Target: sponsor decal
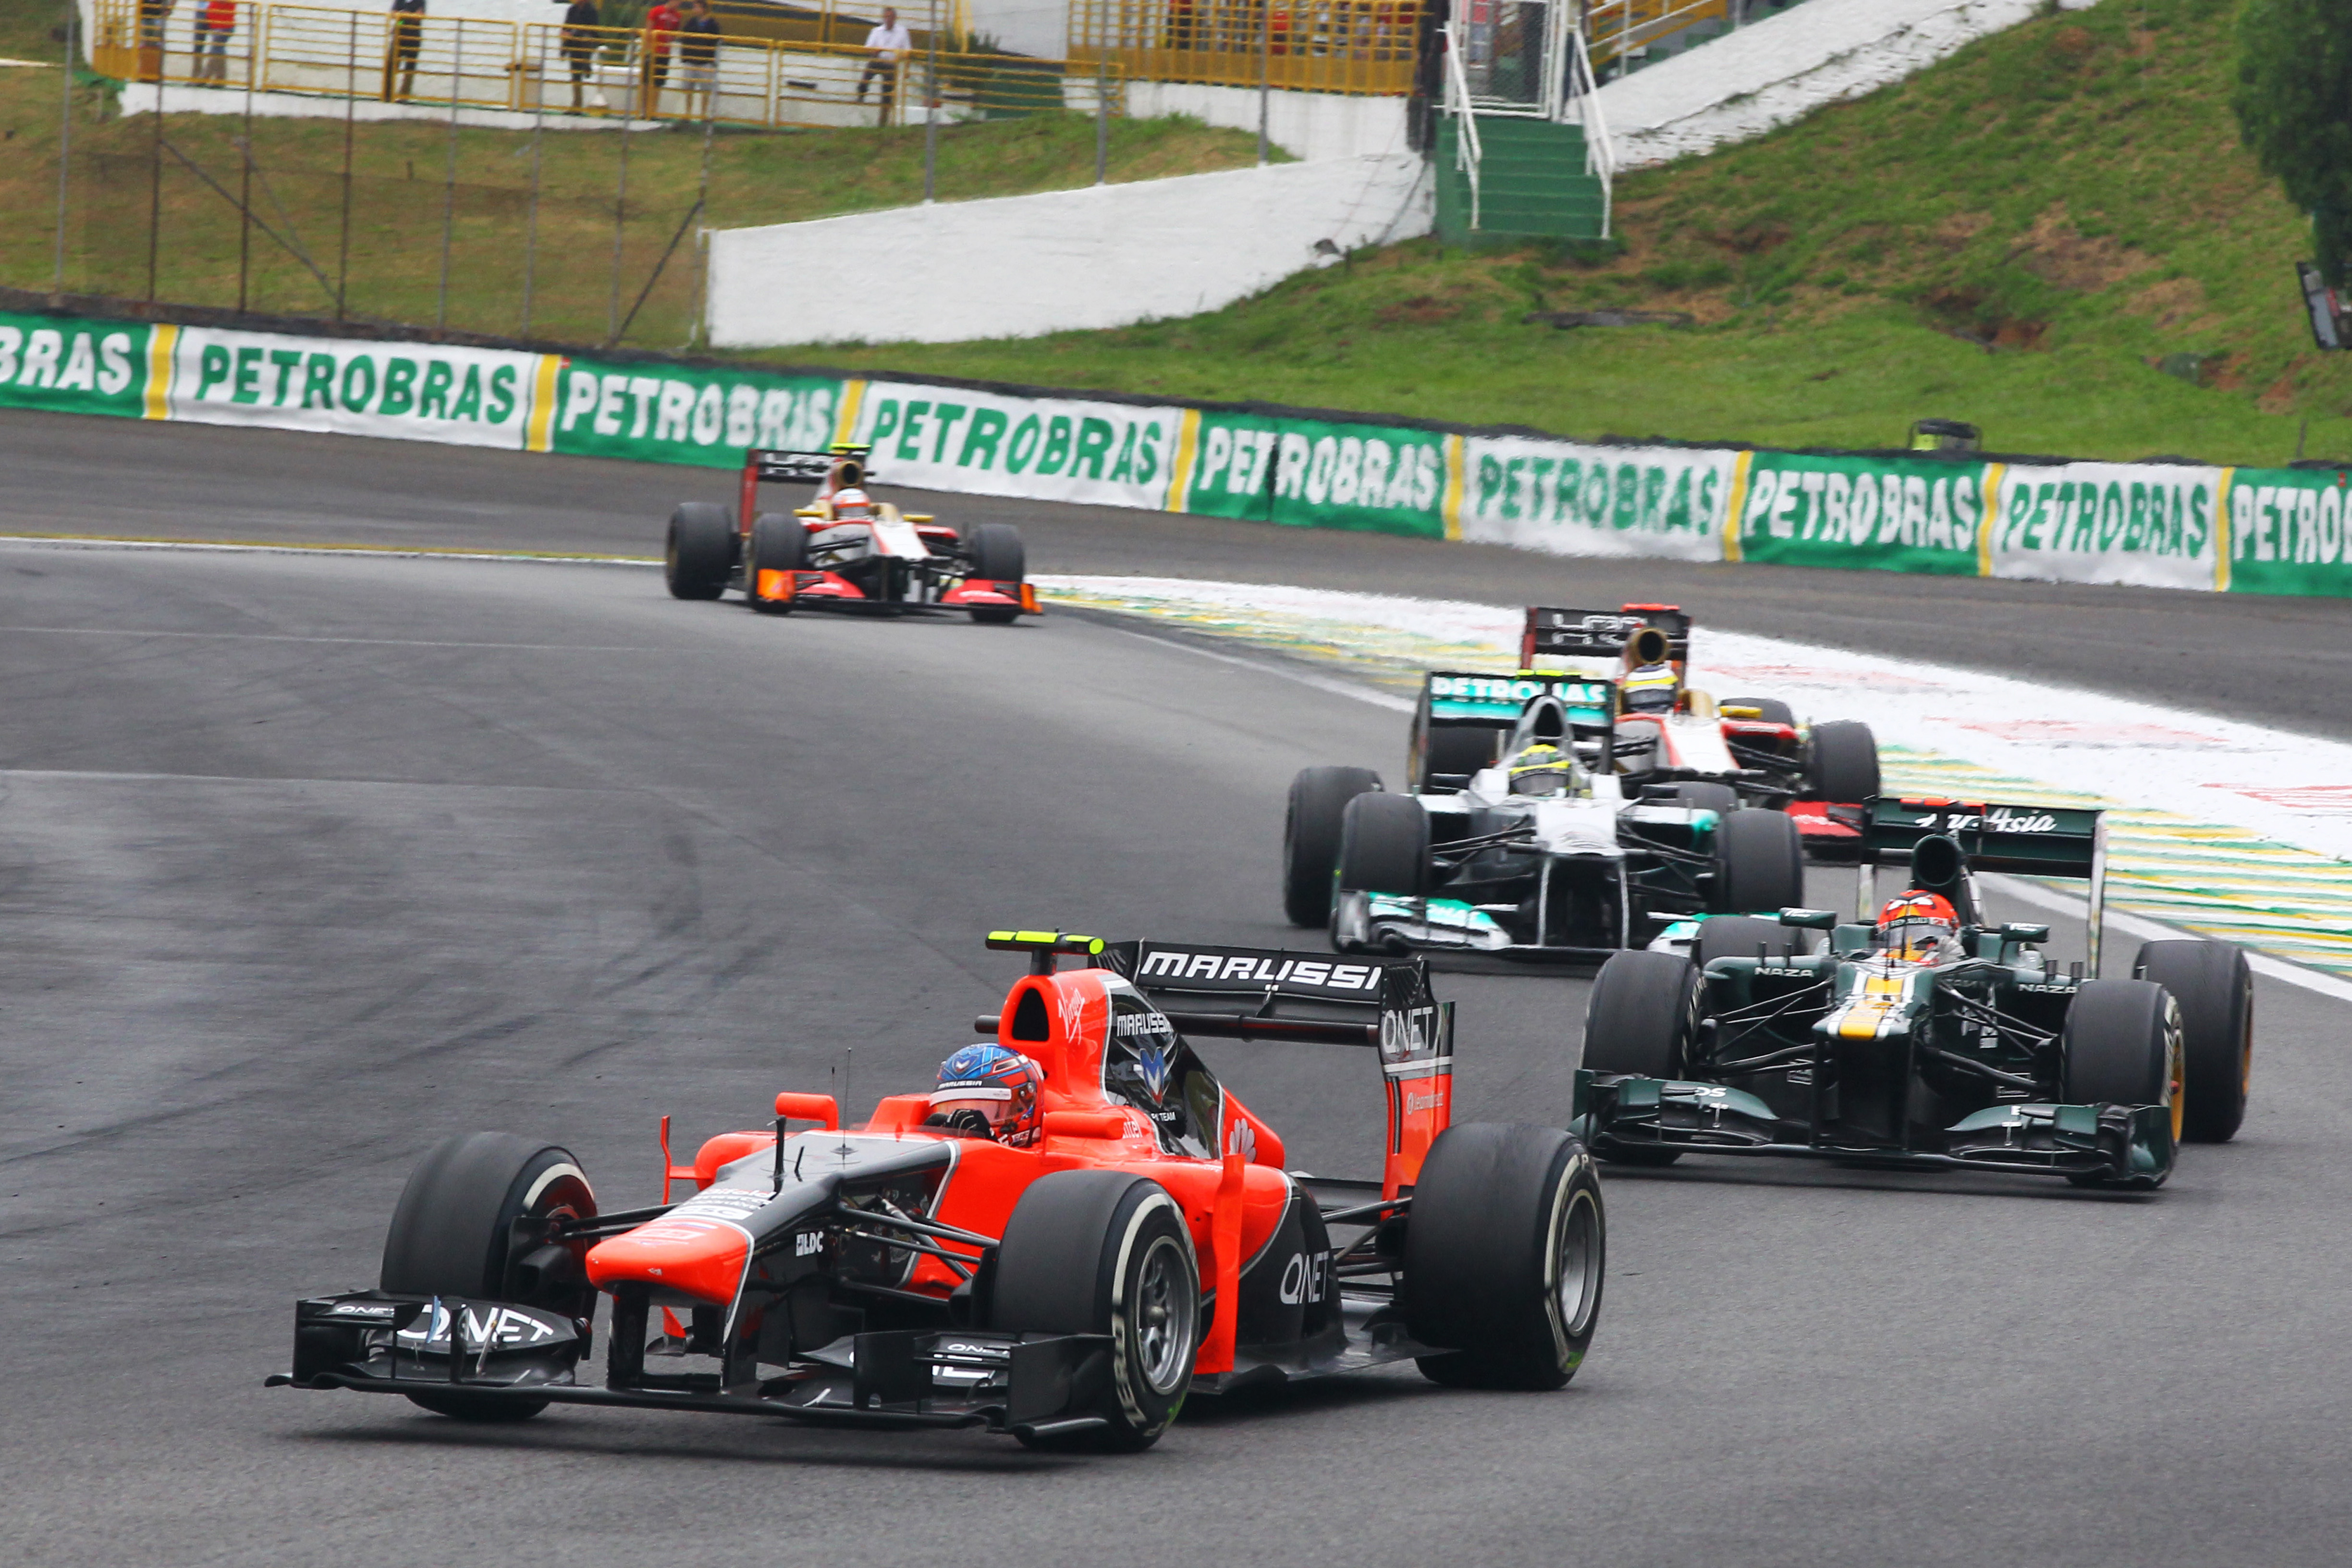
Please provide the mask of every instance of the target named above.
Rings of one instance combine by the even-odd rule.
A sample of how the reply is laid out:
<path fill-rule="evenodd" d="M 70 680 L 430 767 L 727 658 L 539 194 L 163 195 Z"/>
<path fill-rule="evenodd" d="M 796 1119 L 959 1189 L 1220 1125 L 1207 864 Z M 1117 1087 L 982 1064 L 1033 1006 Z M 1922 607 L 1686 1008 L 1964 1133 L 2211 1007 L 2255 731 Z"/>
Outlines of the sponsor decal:
<path fill-rule="evenodd" d="M 823 1249 L 823 1237 L 821 1233 L 814 1232 L 797 1233 L 793 1239 L 793 1257 L 803 1258 L 819 1255 Z"/>
<path fill-rule="evenodd" d="M 1381 976 L 1381 966 L 1288 959 L 1278 963 L 1268 957 L 1157 949 L 1147 953 L 1140 971 L 1142 978 L 1209 981 L 1223 984 L 1274 986 L 1295 985 L 1358 992 L 1376 990 Z"/>
<path fill-rule="evenodd" d="M 1330 1257 L 1328 1249 L 1310 1254 L 1292 1253 L 1286 1261 L 1279 1284 L 1279 1299 L 1286 1305 L 1319 1303 L 1324 1300 Z"/>
<path fill-rule="evenodd" d="M 1381 1052 L 1383 1061 L 1392 1063 L 1414 1059 L 1431 1054 L 1437 1046 L 1437 1009 L 1434 1004 L 1383 1013 L 1381 1019 Z"/>
<path fill-rule="evenodd" d="M 490 1345 L 501 1348 L 540 1344 L 559 1339 L 558 1331 L 535 1315 L 520 1309 L 499 1305 L 478 1308 L 467 1304 L 454 1317 L 460 1343 L 474 1347 Z M 429 1313 L 430 1322 L 421 1322 L 397 1331 L 398 1340 L 420 1345 L 449 1342 L 453 1321 L 451 1313 L 437 1302 Z"/>
<path fill-rule="evenodd" d="M 1536 438 L 1474 437 L 1463 437 L 1464 490 L 1459 525 L 1462 539 L 1570 555 L 1634 555 L 1709 560 L 1720 557 L 1736 452 L 1691 449 L 1596 447 Z"/>
<path fill-rule="evenodd" d="M 142 324 L 100 322 L 16 314 L 0 314 L 0 405 L 66 412 L 112 414 L 133 416 L 141 415 L 147 377 L 146 356 L 152 329 Z"/>
<path fill-rule="evenodd" d="M 438 344 L 319 338 L 189 327 L 178 330 L 169 361 L 168 416 L 185 421 L 322 431 L 516 449 L 524 448 L 542 355 Z"/>

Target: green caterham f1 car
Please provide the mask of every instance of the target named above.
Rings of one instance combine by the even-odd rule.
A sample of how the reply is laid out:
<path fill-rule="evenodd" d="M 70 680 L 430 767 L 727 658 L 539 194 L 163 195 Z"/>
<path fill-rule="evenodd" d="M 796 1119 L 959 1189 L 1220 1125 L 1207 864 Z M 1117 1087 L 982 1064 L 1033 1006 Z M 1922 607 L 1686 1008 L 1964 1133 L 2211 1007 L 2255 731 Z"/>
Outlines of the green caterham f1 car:
<path fill-rule="evenodd" d="M 1670 940 L 1610 958 L 1590 994 L 1583 1065 L 1577 1074 L 1573 1126 L 1605 1161 L 1663 1165 L 1690 1152 L 1812 1156 L 1884 1164 L 2057 1174 L 2079 1185 L 2151 1189 L 2168 1178 L 2179 1141 L 2227 1141 L 2243 1117 L 2251 1058 L 2252 988 L 2245 955 L 2228 942 L 2175 939 L 2145 943 L 2128 979 L 2098 977 L 2105 832 L 2097 811 L 1874 798 L 1853 815 L 1862 840 L 1862 918 L 1842 924 L 1833 911 L 1786 908 L 1776 919 L 1720 917 L 1696 923 L 1684 955 Z M 2089 960 L 2061 968 L 2042 955 L 2047 926 L 1989 921 L 1977 898 L 1974 868 L 2091 882 Z M 1927 948 L 1889 948 L 1870 919 L 1877 864 L 1907 862 L 1911 889 L 1949 900 L 1957 929 Z M 1812 930 L 1828 932 L 1825 949 L 1806 950 Z"/>

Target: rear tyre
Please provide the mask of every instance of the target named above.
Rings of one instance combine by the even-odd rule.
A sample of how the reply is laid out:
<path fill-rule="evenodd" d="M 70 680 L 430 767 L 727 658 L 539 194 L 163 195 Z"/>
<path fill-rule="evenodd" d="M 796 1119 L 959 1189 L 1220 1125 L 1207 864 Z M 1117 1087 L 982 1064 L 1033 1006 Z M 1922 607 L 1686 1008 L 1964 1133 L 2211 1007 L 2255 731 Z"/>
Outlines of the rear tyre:
<path fill-rule="evenodd" d="M 1556 1128 L 1467 1122 L 1445 1130 L 1430 1149 L 1413 1190 L 1398 1300 L 1410 1336 L 1454 1353 L 1416 1359 L 1424 1376 L 1447 1386 L 1540 1391 L 1562 1387 L 1579 1369 L 1597 1324 L 1605 1276 L 1605 1209 L 1593 1162 L 1580 1141 Z"/>
<path fill-rule="evenodd" d="M 804 569 L 807 560 L 807 531 L 797 516 L 769 513 L 759 516 L 754 522 L 744 575 L 745 601 L 756 612 L 772 614 L 789 613 L 792 600 L 764 598 L 758 581 L 761 571 L 796 571 Z"/>
<path fill-rule="evenodd" d="M 665 552 L 666 582 L 672 596 L 687 600 L 711 600 L 722 595 L 735 563 L 736 537 L 730 514 L 726 507 L 711 503 L 686 502 L 675 508 L 667 526 Z"/>
<path fill-rule="evenodd" d="M 2223 942 L 2178 939 L 2147 942 L 2140 948 L 2134 975 L 2162 985 L 2173 995 L 2180 1015 L 2186 1091 L 2181 1132 L 2188 1142 L 2229 1142 L 2242 1123 L 2250 1083 L 2253 1003 L 2249 963 L 2241 949 Z"/>
<path fill-rule="evenodd" d="M 1006 523 L 981 523 L 970 528 L 965 539 L 973 577 L 984 580 L 1016 583 L 1025 580 L 1025 550 L 1018 529 Z"/>
<path fill-rule="evenodd" d="M 1114 1344 L 1086 1412 L 1105 1425 L 1068 1434 L 1016 1433 L 1028 1447 L 1133 1453 L 1151 1446 L 1176 1416 L 1189 1389 L 1202 1325 L 1199 1268 L 1182 1212 L 1163 1187 L 1150 1179 L 1117 1171 L 1093 1169 L 1055 1172 L 1038 1179 L 1024 1191 L 1005 1227 L 998 1251 L 990 1312 L 990 1325 L 1000 1331 L 1109 1335 Z"/>
<path fill-rule="evenodd" d="M 2185 1104 L 2181 1019 L 2178 1004 L 2163 986 L 2147 980 L 2089 980 L 2083 984 L 2070 1007 L 2061 1037 L 2066 1102 L 2074 1104 L 2163 1105 L 2170 1110 L 2172 1140 L 2181 1139 Z M 2079 1184 L 2091 1184 L 2097 1178 L 2070 1177 Z"/>
<path fill-rule="evenodd" d="M 1727 816 L 1739 805 L 1738 793 L 1729 785 L 1701 781 L 1677 783 L 1671 786 L 1675 803 L 1689 808 L 1714 811 L 1720 816 Z"/>
<path fill-rule="evenodd" d="M 1381 790 L 1379 774 L 1362 768 L 1325 766 L 1302 770 L 1290 786 L 1286 820 L 1284 847 L 1284 902 L 1286 918 L 1297 927 L 1319 927 L 1329 921 L 1333 900 L 1333 879 L 1339 853 L 1342 816 L 1348 803 L 1358 795 Z"/>
<path fill-rule="evenodd" d="M 1494 764 L 1499 731 L 1491 729 L 1462 727 L 1432 728 L 1428 734 L 1421 777 L 1425 784 L 1432 775 L 1468 776 Z"/>
<path fill-rule="evenodd" d="M 1416 799 L 1408 795 L 1375 793 L 1358 795 L 1347 803 L 1342 817 L 1337 882 L 1339 891 L 1361 890 L 1416 898 L 1427 893 L 1430 838 L 1428 815 Z"/>
<path fill-rule="evenodd" d="M 1813 798 L 1828 803 L 1853 804 L 1874 797 L 1880 793 L 1881 778 L 1878 754 L 1873 732 L 1868 725 L 1858 721 L 1832 721 L 1812 726 L 1807 757 L 1806 784 Z"/>
<path fill-rule="evenodd" d="M 1803 862 L 1801 838 L 1794 820 L 1782 812 L 1756 808 L 1739 808 L 1722 817 L 1717 830 L 1716 906 L 1722 912 L 1739 913 L 1799 906 L 1803 897 Z"/>
<path fill-rule="evenodd" d="M 596 1294 L 575 1268 L 555 1269 L 552 1278 L 524 1279 L 520 1258 L 509 1256 L 514 1223 L 522 1218 L 545 1219 L 562 1214 L 590 1218 L 598 1212 L 593 1192 L 576 1159 L 568 1151 L 507 1132 L 478 1132 L 448 1137 L 427 1152 L 404 1185 L 386 1236 L 380 1272 L 380 1288 L 388 1292 L 509 1301 L 588 1319 L 593 1313 Z M 406 1395 L 423 1408 L 462 1420 L 496 1423 L 526 1420 L 544 1410 L 547 1401 L 510 1401 L 453 1393 Z"/>
<path fill-rule="evenodd" d="M 1712 959 L 1723 957 L 1777 958 L 1791 956 L 1800 951 L 1799 932 L 1774 921 L 1752 917 L 1726 915 L 1710 917 L 1702 921 L 1691 950 L 1691 962 L 1702 971 Z"/>
<path fill-rule="evenodd" d="M 1718 700 L 1718 710 L 1736 707 L 1755 709 L 1760 721 L 1793 726 L 1796 721 L 1792 710 L 1785 700 L 1762 697 L 1731 697 Z"/>

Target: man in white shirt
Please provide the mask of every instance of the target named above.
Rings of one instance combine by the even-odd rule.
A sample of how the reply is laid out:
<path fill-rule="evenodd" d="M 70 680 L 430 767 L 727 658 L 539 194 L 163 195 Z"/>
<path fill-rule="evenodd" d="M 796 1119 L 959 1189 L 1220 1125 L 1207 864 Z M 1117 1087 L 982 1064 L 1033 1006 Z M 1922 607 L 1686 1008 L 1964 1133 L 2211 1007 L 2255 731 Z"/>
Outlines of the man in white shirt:
<path fill-rule="evenodd" d="M 896 98 L 900 66 L 912 47 L 910 32 L 900 24 L 895 8 L 885 7 L 880 24 L 870 30 L 864 46 L 875 53 L 858 81 L 856 97 L 863 101 L 869 83 L 878 77 L 880 80 L 878 125 L 888 126 Z"/>

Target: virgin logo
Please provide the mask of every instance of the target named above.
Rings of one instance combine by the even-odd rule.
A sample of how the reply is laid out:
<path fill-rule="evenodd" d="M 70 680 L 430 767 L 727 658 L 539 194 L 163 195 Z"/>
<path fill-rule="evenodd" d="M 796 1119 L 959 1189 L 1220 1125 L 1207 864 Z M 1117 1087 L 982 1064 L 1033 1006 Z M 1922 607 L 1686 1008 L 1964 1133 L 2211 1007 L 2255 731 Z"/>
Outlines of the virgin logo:
<path fill-rule="evenodd" d="M 1086 999 L 1085 995 L 1065 991 L 1058 998 L 1058 1009 L 1065 1037 L 1068 1038 L 1076 1038 L 1082 1035 Z"/>

